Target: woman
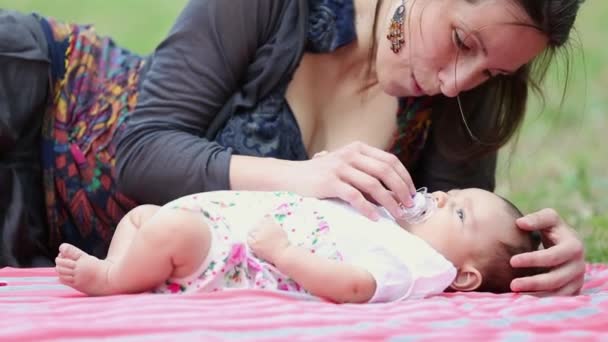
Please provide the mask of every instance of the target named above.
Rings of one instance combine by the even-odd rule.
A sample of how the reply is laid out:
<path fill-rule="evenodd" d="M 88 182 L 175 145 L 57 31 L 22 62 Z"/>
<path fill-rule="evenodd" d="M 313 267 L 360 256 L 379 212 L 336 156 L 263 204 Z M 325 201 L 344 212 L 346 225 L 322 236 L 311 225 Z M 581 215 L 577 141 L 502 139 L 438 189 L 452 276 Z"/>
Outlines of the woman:
<path fill-rule="evenodd" d="M 545 67 L 551 52 L 565 44 L 582 0 L 527 1 L 409 0 L 343 0 L 234 0 L 191 0 L 153 55 L 142 59 L 97 36 L 92 28 L 62 24 L 49 19 L 6 12 L 2 13 L 2 126 L 0 130 L 2 177 L 10 190 L 2 195 L 3 264 L 25 266 L 42 264 L 61 242 L 69 242 L 103 258 L 117 221 L 137 203 L 161 204 L 185 194 L 222 189 L 247 190 L 289 190 L 314 197 L 340 197 L 374 220 L 377 216 L 374 201 L 398 216 L 401 204 L 409 206 L 415 187 L 426 186 L 433 190 L 466 187 L 493 189 L 496 152 L 514 134 L 523 117 L 528 85 L 532 84 L 531 71 Z M 537 266 L 551 268 L 547 274 L 513 281 L 514 291 L 547 291 L 560 294 L 578 293 L 584 271 L 583 244 L 554 211 L 547 209 L 522 218 L 520 228 L 542 232 L 547 249 L 512 258 L 515 267 Z"/>

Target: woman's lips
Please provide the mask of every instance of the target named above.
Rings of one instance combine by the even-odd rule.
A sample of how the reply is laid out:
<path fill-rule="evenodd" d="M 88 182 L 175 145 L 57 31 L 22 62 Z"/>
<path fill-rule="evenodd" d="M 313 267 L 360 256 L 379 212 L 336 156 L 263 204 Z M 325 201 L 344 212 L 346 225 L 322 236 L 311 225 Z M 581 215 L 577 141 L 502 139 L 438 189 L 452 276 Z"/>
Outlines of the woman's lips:
<path fill-rule="evenodd" d="M 416 96 L 426 95 L 425 91 L 422 88 L 417 81 L 414 74 L 412 72 L 412 78 L 414 87 L 413 87 L 416 93 Z"/>

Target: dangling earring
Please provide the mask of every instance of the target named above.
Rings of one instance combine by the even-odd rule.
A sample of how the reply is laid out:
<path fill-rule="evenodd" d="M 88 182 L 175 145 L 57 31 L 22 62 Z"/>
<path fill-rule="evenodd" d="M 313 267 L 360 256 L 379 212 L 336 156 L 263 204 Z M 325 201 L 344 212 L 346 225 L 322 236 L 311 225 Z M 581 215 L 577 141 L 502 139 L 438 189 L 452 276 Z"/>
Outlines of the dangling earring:
<path fill-rule="evenodd" d="M 405 16 L 405 5 L 404 0 L 402 0 L 402 4 L 397 8 L 393 16 L 389 29 L 389 33 L 386 38 L 391 42 L 391 49 L 395 54 L 399 53 L 402 46 L 405 42 L 403 35 L 403 24 Z"/>

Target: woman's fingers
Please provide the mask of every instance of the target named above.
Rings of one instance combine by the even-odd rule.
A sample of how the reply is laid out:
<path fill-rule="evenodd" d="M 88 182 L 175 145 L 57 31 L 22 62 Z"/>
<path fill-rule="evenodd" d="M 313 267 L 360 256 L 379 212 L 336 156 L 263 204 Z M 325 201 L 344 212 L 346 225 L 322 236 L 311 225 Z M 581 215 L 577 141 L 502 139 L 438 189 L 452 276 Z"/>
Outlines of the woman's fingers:
<path fill-rule="evenodd" d="M 584 266 L 582 269 L 575 263 L 569 263 L 553 269 L 549 272 L 527 277 L 514 279 L 511 283 L 511 289 L 515 292 L 544 292 L 566 294 L 570 295 L 578 293 L 582 285 L 584 273 Z"/>
<path fill-rule="evenodd" d="M 326 155 L 327 153 L 328 155 L 328 151 L 324 150 L 319 152 L 318 152 L 314 154 L 312 158 L 314 159 L 315 158 L 321 157 Z"/>
<path fill-rule="evenodd" d="M 584 275 L 575 281 L 571 282 L 559 289 L 553 292 L 554 295 L 559 296 L 571 296 L 580 294 L 584 281 Z"/>
<path fill-rule="evenodd" d="M 402 216 L 401 202 L 406 206 L 413 205 L 412 197 L 416 191 L 409 172 L 394 155 L 362 143 L 356 142 L 332 152 L 323 151 L 315 154 L 311 160 L 311 168 L 315 170 L 316 180 L 312 182 L 314 188 L 311 192 L 320 198 L 338 197 L 349 203 L 367 217 L 376 220 L 379 216 L 378 208 L 371 202 L 374 201 L 388 210 L 393 216 L 398 217 Z"/>
<path fill-rule="evenodd" d="M 565 295 L 571 295 L 579 292 L 583 284 L 585 268 L 584 253 L 584 246 L 573 229 L 566 224 L 554 209 L 544 209 L 518 219 L 517 224 L 519 228 L 529 231 L 538 231 L 541 235 L 545 249 L 513 256 L 511 260 L 511 265 L 516 268 L 523 267 L 538 267 L 551 269 L 548 273 L 541 274 L 529 277 L 514 279 L 511 285 L 514 291 L 539 291 Z"/>
<path fill-rule="evenodd" d="M 337 152 L 345 163 L 362 171 L 376 178 L 398 197 L 399 201 L 408 206 L 413 205 L 411 197 L 415 194 L 416 190 L 409 173 L 399 160 L 394 155 L 362 143 L 352 143 Z"/>
<path fill-rule="evenodd" d="M 530 231 L 534 231 L 539 230 L 561 226 L 561 218 L 557 212 L 553 209 L 549 208 L 546 208 L 541 210 L 527 215 L 518 219 L 516 222 L 519 228 Z"/>
<path fill-rule="evenodd" d="M 531 231 L 538 231 L 541 235 L 543 239 L 543 244 L 546 249 L 517 255 L 512 258 L 511 262 L 513 267 L 554 267 L 569 261 L 575 261 L 584 259 L 584 247 L 574 230 L 564 223 L 554 209 L 543 209 L 518 220 L 517 223 L 520 228 Z"/>
<path fill-rule="evenodd" d="M 347 183 L 342 183 L 337 186 L 336 191 L 336 197 L 341 199 L 348 203 L 358 211 L 358 212 L 367 217 L 371 220 L 376 221 L 380 218 L 378 207 L 366 199 L 360 190 L 351 185 Z"/>
<path fill-rule="evenodd" d="M 416 192 L 416 188 L 409 173 L 406 168 L 403 164 L 394 154 L 375 148 L 371 147 L 367 145 L 363 145 L 362 150 L 362 154 L 363 154 L 376 159 L 382 162 L 387 165 L 395 171 L 400 178 L 406 185 L 409 191 L 410 199 Z M 402 199 L 400 195 L 402 202 L 408 199 L 404 192 Z M 397 189 L 390 189 L 393 190 L 399 190 Z"/>
<path fill-rule="evenodd" d="M 577 258 L 579 253 L 579 249 L 571 243 L 565 242 L 553 246 L 549 248 L 526 253 L 522 253 L 514 256 L 511 259 L 511 265 L 516 268 L 525 267 L 533 267 L 552 268 Z"/>
<path fill-rule="evenodd" d="M 392 193 L 383 186 L 378 179 L 370 175 L 355 168 L 350 168 L 340 173 L 340 179 L 351 186 L 358 190 L 361 197 L 367 201 L 363 193 L 367 194 L 373 198 L 380 205 L 388 210 L 392 215 L 396 215 L 395 217 L 401 217 L 401 209 L 398 202 L 394 197 Z M 360 200 L 359 196 L 357 195 L 356 199 Z M 374 210 L 378 211 L 377 206 Z"/>
<path fill-rule="evenodd" d="M 398 201 L 409 207 L 413 205 L 413 201 L 410 192 L 410 186 L 392 167 L 387 164 L 370 157 L 363 155 L 353 162 L 353 167 L 374 178 L 381 187 L 376 190 L 381 193 L 369 193 L 374 199 L 378 200 L 377 196 L 385 196 L 390 193 L 391 197 L 397 196 Z M 393 197 L 390 202 L 384 202 L 391 204 L 394 202 Z M 393 208 L 387 207 L 391 213 Z M 411 180 L 408 173 L 409 183 Z M 383 202 L 378 201 L 379 203 L 384 204 Z"/>

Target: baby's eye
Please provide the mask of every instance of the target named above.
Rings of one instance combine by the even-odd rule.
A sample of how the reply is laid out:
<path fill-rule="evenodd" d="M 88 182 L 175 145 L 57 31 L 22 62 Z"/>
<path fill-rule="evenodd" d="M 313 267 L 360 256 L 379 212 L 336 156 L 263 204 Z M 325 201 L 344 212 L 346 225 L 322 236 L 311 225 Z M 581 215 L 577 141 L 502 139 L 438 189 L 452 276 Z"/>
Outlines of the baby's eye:
<path fill-rule="evenodd" d="M 462 209 L 457 209 L 456 212 L 458 216 L 461 221 L 464 221 L 465 215 L 464 210 Z"/>

